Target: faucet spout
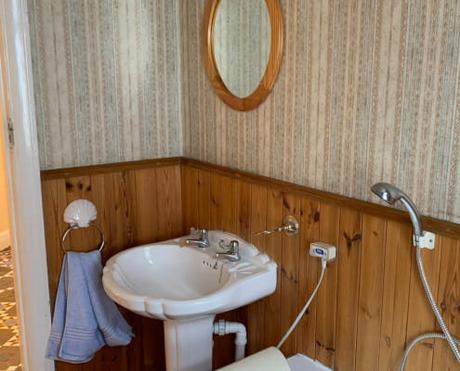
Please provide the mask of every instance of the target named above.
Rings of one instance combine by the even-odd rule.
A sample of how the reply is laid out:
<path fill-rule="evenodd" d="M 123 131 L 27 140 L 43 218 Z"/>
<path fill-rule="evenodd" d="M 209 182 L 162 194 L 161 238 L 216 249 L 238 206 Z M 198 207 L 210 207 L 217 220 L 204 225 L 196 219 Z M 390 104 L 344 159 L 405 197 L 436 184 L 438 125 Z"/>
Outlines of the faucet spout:
<path fill-rule="evenodd" d="M 206 229 L 201 229 L 203 230 L 194 231 L 195 233 L 197 232 L 199 233 L 199 237 L 195 239 L 191 238 L 185 240 L 185 245 L 188 246 L 195 246 L 201 248 L 205 248 L 209 247 L 210 243 L 209 245 L 208 233 Z"/>

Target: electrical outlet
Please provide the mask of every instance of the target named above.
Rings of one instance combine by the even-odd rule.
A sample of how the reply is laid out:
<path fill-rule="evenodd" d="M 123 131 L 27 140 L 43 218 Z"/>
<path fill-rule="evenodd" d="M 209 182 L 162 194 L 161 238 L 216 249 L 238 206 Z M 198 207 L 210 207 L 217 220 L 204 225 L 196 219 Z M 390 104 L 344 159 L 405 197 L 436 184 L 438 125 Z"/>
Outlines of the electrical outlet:
<path fill-rule="evenodd" d="M 311 256 L 320 258 L 328 262 L 334 261 L 336 257 L 336 247 L 330 244 L 329 244 L 322 242 L 314 242 L 310 244 L 310 254 Z"/>

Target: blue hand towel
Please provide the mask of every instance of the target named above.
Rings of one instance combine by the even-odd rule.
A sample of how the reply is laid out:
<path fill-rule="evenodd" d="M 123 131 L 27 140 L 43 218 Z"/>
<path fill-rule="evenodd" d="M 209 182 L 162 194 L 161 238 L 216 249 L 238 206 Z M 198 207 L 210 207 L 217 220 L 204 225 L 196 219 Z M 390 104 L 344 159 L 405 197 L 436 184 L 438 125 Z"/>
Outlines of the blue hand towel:
<path fill-rule="evenodd" d="M 92 359 L 95 353 L 105 345 L 118 346 L 129 344 L 133 335 L 131 328 L 103 289 L 101 279 L 102 269 L 100 252 L 96 250 L 88 253 L 67 252 L 64 256 L 58 288 L 51 331 L 48 342 L 47 358 L 74 363 L 85 363 Z"/>

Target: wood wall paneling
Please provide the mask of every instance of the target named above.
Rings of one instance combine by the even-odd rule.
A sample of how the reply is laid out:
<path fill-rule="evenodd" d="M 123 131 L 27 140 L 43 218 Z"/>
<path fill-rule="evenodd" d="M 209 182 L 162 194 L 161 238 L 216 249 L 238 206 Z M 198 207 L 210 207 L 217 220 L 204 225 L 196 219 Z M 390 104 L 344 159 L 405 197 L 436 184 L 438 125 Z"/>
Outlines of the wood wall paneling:
<path fill-rule="evenodd" d="M 133 170 L 112 168 L 111 171 L 87 171 L 88 175 L 80 174 L 74 177 L 66 175 L 60 179 L 53 172 L 48 180 L 45 175 L 42 183 L 50 290 L 53 304 L 59 276 L 63 254 L 60 247 L 60 239 L 66 226 L 63 220 L 63 212 L 69 202 L 78 198 L 86 198 L 95 203 L 98 211 L 97 222 L 105 232 L 107 244 L 103 251 L 104 260 L 124 249 L 144 243 L 167 239 L 182 234 L 181 174 L 179 165 L 165 165 L 158 161 L 159 166 L 152 165 Z M 105 348 L 99 352 L 91 362 L 83 365 L 73 365 L 57 362 L 57 370 L 83 370 L 164 370 L 164 347 L 162 322 L 140 317 L 127 311 L 121 310 L 132 326 L 136 336 L 128 347 Z M 90 230 L 73 231 L 68 245 L 72 250 L 83 251 L 90 250 L 99 244 L 99 235 Z"/>
<path fill-rule="evenodd" d="M 278 284 L 281 291 L 281 303 L 283 310 L 283 315 L 280 322 L 282 335 L 287 331 L 297 316 L 298 312 L 298 294 L 299 270 L 300 240 L 301 234 L 289 237 L 282 233 L 281 260 L 279 268 L 281 279 Z M 300 198 L 291 194 L 283 194 L 282 205 L 283 220 L 287 215 L 292 215 L 298 220 L 300 220 L 301 211 L 300 208 Z M 296 354 L 297 337 L 294 335 L 288 338 L 282 348 L 282 351 L 287 354 Z"/>
<path fill-rule="evenodd" d="M 318 271 L 319 267 L 316 261 L 309 257 L 309 246 L 311 242 L 319 241 L 320 202 L 302 198 L 301 207 L 300 232 L 301 236 L 299 260 L 299 273 L 298 296 L 297 309 L 300 310 L 304 305 L 316 285 L 318 278 Z M 316 343 L 315 339 L 316 331 L 316 324 L 317 302 L 314 300 L 299 324 L 299 327 L 296 331 L 297 339 L 297 347 L 299 352 L 307 355 L 313 359 L 316 354 Z"/>
<path fill-rule="evenodd" d="M 362 217 L 360 213 L 350 209 L 343 208 L 340 213 L 339 230 L 338 258 L 337 273 L 340 279 L 337 283 L 337 301 L 336 318 L 337 322 L 335 330 L 335 367 L 339 370 L 351 370 L 355 368 L 355 361 L 357 338 L 357 332 L 359 289 L 359 278 L 361 259 L 362 221 Z"/>
<path fill-rule="evenodd" d="M 256 235 L 256 233 L 265 230 L 267 227 L 267 212 L 268 208 L 267 201 L 267 191 L 266 187 L 251 183 L 250 188 L 249 222 L 249 241 L 250 241 L 263 251 L 266 251 L 266 235 Z M 248 334 L 249 341 L 248 350 L 250 353 L 254 353 L 263 349 L 265 332 L 265 318 L 264 301 L 260 300 L 255 303 L 249 305 L 248 310 Z"/>
<path fill-rule="evenodd" d="M 316 346 L 316 358 L 324 364 L 332 367 L 334 363 L 335 345 L 336 309 L 337 297 L 337 274 L 338 269 L 336 264 L 332 264 L 329 268 L 317 296 L 317 311 L 315 340 Z M 338 246 L 339 221 L 340 209 L 332 204 L 321 203 L 320 210 L 320 240 L 327 243 Z"/>
<path fill-rule="evenodd" d="M 278 269 L 277 280 L 278 283 L 276 291 L 271 295 L 265 299 L 264 332 L 264 345 L 269 344 L 276 345 L 280 339 L 281 333 L 281 315 L 282 311 L 281 296 L 281 289 L 280 285 L 281 279 L 281 269 Z M 267 195 L 267 229 L 272 229 L 277 227 L 283 216 L 283 208 L 282 204 L 283 200 L 283 193 L 276 190 L 270 190 L 269 188 Z M 266 237 L 266 253 L 279 264 L 282 260 L 282 236 L 279 234 L 274 234 L 269 237 Z"/>
<path fill-rule="evenodd" d="M 451 239 L 443 238 L 441 242 L 441 248 L 442 248 L 439 280 L 438 285 L 438 303 L 440 303 L 441 310 L 444 320 L 453 333 L 460 334 L 460 322 L 458 319 L 458 314 L 460 311 L 460 283 L 459 279 L 460 253 L 460 249 L 459 242 Z M 444 340 L 436 339 L 434 347 L 433 362 L 439 369 L 446 370 L 453 369 L 451 361 L 452 357 L 450 348 Z"/>
<path fill-rule="evenodd" d="M 386 224 L 384 219 L 373 216 L 364 215 L 362 219 L 362 239 L 364 246 L 360 252 L 360 270 L 358 282 L 359 283 L 357 320 L 356 359 L 355 364 L 356 370 L 378 370 L 378 362 L 379 342 L 381 329 L 384 274 L 385 252 Z"/>
<path fill-rule="evenodd" d="M 386 245 L 384 267 L 384 283 L 382 297 L 382 321 L 380 334 L 379 361 L 379 370 L 397 370 L 399 365 L 400 359 L 405 347 L 405 336 L 407 325 L 411 271 L 412 267 L 415 263 L 412 254 L 412 249 L 407 247 L 411 245 L 412 231 L 410 226 L 406 224 L 402 224 L 392 221 L 387 221 Z"/>
<path fill-rule="evenodd" d="M 285 354 L 304 353 L 339 371 L 358 370 L 397 370 L 406 343 L 421 332 L 436 330 L 435 322 L 422 291 L 415 262 L 415 252 L 411 245 L 412 228 L 404 216 L 385 212 L 389 209 L 380 206 L 376 209 L 351 202 L 310 192 L 265 178 L 189 160 L 185 160 L 182 166 L 182 184 L 191 187 L 191 178 L 201 186 L 199 201 L 192 201 L 198 197 L 190 190 L 183 191 L 184 225 L 192 225 L 193 213 L 184 209 L 197 202 L 202 207 L 210 207 L 211 226 L 250 235 L 248 239 L 270 255 L 279 264 L 278 285 L 274 294 L 250 305 L 237 315 L 246 315 L 249 332 L 248 348 L 251 353 L 266 347 L 276 345 L 309 296 L 319 277 L 320 263 L 308 255 L 309 242 L 321 240 L 338 246 L 338 259 L 329 266 L 319 293 L 292 336 L 282 349 Z M 443 307 L 443 314 L 456 335 L 460 335 L 458 306 L 459 290 L 456 280 L 460 270 L 457 241 L 452 238 L 452 225 L 445 229 L 436 222 L 427 224 L 436 226 L 450 236 L 439 235 L 435 252 L 424 252 L 425 263 L 433 289 Z M 455 362 L 446 345 L 439 342 L 427 342 L 411 355 L 407 370 L 428 370 L 455 369 Z M 285 215 L 290 213 L 297 215 L 302 226 L 299 237 L 290 238 L 283 235 L 255 236 L 254 232 L 278 226 Z M 221 356 L 222 350 L 215 349 L 214 356 Z M 222 208 L 231 210 L 223 217 Z"/>
<path fill-rule="evenodd" d="M 308 255 L 309 244 L 318 239 L 338 246 L 338 260 L 330 264 L 318 295 L 283 349 L 286 355 L 300 352 L 317 359 L 336 370 L 397 370 L 405 344 L 421 332 L 436 330 L 435 320 L 424 296 L 418 275 L 414 250 L 411 246 L 411 226 L 399 212 L 379 206 L 366 209 L 360 201 L 356 204 L 318 192 L 312 192 L 256 176 L 250 177 L 240 172 L 185 160 L 175 163 L 148 162 L 130 167 L 105 167 L 100 172 L 94 169 L 45 172 L 43 178 L 43 193 L 50 287 L 53 299 L 63 255 L 58 243 L 65 227 L 62 216 L 66 204 L 77 197 L 85 197 L 95 202 L 99 212 L 98 221 L 107 233 L 108 246 L 104 253 L 104 259 L 121 250 L 141 243 L 159 240 L 183 234 L 191 227 L 217 228 L 240 234 L 271 256 L 278 264 L 278 285 L 274 294 L 244 308 L 217 316 L 225 319 L 242 321 L 248 326 L 248 350 L 250 354 L 266 347 L 276 345 L 309 296 L 319 278 L 320 262 Z M 164 370 L 162 324 L 124 311 L 137 336 L 129 347 L 103 349 L 90 363 L 83 365 L 68 365 L 58 362 L 58 370 Z M 459 300 L 460 246 L 455 236 L 456 226 L 435 221 L 438 231 L 447 231 L 445 235 L 438 235 L 435 251 L 424 251 L 423 257 L 429 279 L 443 315 L 455 335 L 460 336 Z M 426 341 L 415 349 L 409 359 L 408 370 L 453 370 L 457 366 L 444 341 Z M 291 213 L 300 219 L 301 233 L 292 239 L 283 235 L 255 236 L 256 232 L 279 225 L 284 216 Z M 233 361 L 233 336 L 215 337 L 214 368 Z M 72 236 L 70 243 L 74 249 L 95 247 L 98 242 L 97 233 L 79 233 Z"/>
<path fill-rule="evenodd" d="M 420 334 L 434 330 L 436 326 L 436 322 L 430 307 L 429 306 L 420 281 L 418 272 L 416 268 L 416 264 L 413 264 L 413 268 L 411 271 L 411 283 L 409 297 L 408 321 L 407 325 L 406 342 Z M 429 282 L 435 299 L 437 298 L 441 252 L 440 243 L 442 239 L 438 239 L 437 244 L 438 248 L 432 251 L 424 251 L 422 255 L 427 276 Z M 416 369 L 423 369 L 428 365 L 432 364 L 434 340 L 427 340 L 413 350 L 410 355 L 409 362 Z M 415 260 L 415 250 L 412 250 L 412 260 Z"/>

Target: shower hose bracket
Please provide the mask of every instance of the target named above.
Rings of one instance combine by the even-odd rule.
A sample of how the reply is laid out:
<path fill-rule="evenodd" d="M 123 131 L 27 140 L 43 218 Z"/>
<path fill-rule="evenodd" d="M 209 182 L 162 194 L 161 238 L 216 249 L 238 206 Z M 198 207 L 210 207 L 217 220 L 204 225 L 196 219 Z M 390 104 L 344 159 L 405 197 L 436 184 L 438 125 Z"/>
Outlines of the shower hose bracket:
<path fill-rule="evenodd" d="M 423 231 L 423 235 L 419 237 L 419 245 L 420 247 L 425 249 L 434 250 L 435 246 L 435 234 L 431 232 L 425 231 Z M 416 246 L 416 242 L 414 234 L 413 239 L 414 246 Z"/>

